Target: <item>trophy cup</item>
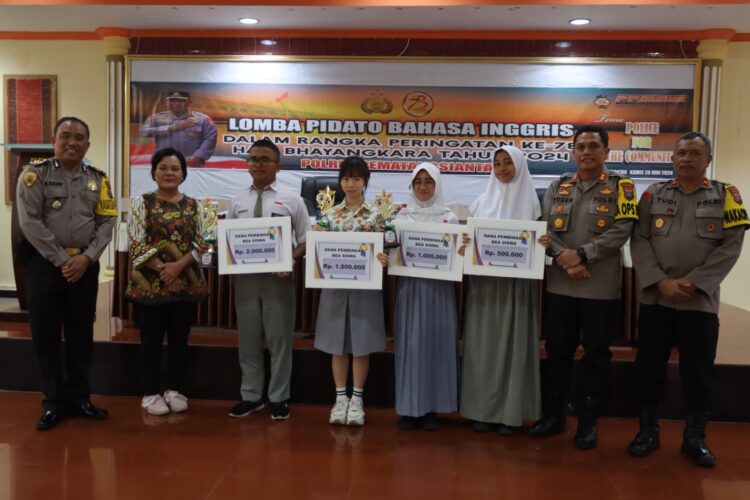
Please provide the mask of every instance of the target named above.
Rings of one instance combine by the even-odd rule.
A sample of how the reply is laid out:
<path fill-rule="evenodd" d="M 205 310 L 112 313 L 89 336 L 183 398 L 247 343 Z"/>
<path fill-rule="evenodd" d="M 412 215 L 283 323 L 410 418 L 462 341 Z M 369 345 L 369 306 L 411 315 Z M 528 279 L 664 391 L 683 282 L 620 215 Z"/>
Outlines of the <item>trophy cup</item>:
<path fill-rule="evenodd" d="M 321 214 L 321 218 L 315 223 L 320 227 L 326 230 L 329 228 L 329 222 L 326 214 L 331 211 L 334 205 L 334 200 L 336 191 L 330 189 L 330 185 L 325 188 L 320 190 L 316 196 L 316 202 Z"/>
<path fill-rule="evenodd" d="M 216 266 L 217 260 L 216 246 L 218 238 L 218 202 L 210 200 L 210 198 L 205 198 L 200 215 L 202 219 L 202 224 L 203 230 L 201 235 L 204 243 L 208 245 L 208 249 L 201 255 L 201 262 L 200 266 L 206 268 L 211 268 Z"/>
<path fill-rule="evenodd" d="M 374 198 L 374 204 L 381 216 L 384 222 L 384 249 L 397 248 L 399 245 L 393 221 L 393 218 L 397 211 L 393 204 L 392 198 L 392 194 L 383 190 Z"/>

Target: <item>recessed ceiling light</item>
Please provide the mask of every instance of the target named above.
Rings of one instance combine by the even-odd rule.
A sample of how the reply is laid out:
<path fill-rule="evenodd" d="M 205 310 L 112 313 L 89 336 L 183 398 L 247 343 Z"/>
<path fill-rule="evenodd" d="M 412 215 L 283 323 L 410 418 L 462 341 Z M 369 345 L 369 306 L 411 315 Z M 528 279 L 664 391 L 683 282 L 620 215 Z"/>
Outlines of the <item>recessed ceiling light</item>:
<path fill-rule="evenodd" d="M 260 44 L 266 46 L 273 46 L 277 44 L 278 43 L 274 40 L 268 39 L 264 39 L 260 41 Z"/>
<path fill-rule="evenodd" d="M 239 21 L 241 24 L 250 25 L 251 25 L 259 23 L 259 20 L 254 18 L 240 18 Z"/>
<path fill-rule="evenodd" d="M 577 19 L 572 19 L 568 21 L 570 25 L 579 26 L 586 25 L 590 23 L 591 21 L 590 19 L 582 18 L 575 18 Z"/>
<path fill-rule="evenodd" d="M 566 41 L 563 41 L 555 43 L 555 45 L 557 48 L 561 48 L 563 49 L 572 47 L 571 46 L 571 42 Z"/>

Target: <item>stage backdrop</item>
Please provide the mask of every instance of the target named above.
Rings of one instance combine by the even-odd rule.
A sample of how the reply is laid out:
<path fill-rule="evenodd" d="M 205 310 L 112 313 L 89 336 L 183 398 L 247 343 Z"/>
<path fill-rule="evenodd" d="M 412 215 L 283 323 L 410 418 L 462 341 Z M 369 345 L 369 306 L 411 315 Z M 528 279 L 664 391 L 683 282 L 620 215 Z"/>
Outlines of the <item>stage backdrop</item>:
<path fill-rule="evenodd" d="M 229 198 L 251 183 L 244 159 L 254 139 L 268 137 L 282 149 L 281 183 L 298 190 L 303 175 L 337 175 L 338 163 L 351 154 L 366 158 L 373 173 L 367 197 L 384 188 L 394 193 L 395 201 L 406 200 L 411 170 L 422 161 L 434 162 L 442 169 L 447 203 L 468 204 L 484 189 L 494 150 L 507 143 L 524 149 L 537 184 L 545 187 L 551 178 L 575 169 L 572 156 L 572 137 L 577 126 L 590 123 L 602 125 L 610 132 L 609 169 L 641 180 L 671 177 L 671 150 L 677 136 L 694 128 L 696 120 L 697 61 L 638 62 L 590 61 L 498 62 L 399 60 L 306 60 L 292 61 L 236 60 L 166 60 L 129 58 L 129 192 L 132 197 L 154 188 L 148 160 L 155 147 L 154 128 L 162 124 L 162 138 L 170 120 L 166 98 L 171 92 L 189 92 L 193 124 L 177 133 L 187 156 L 197 148 L 212 152 L 202 168 L 191 168 L 184 189 L 191 196 Z M 216 144 L 201 144 L 210 133 L 215 123 Z"/>

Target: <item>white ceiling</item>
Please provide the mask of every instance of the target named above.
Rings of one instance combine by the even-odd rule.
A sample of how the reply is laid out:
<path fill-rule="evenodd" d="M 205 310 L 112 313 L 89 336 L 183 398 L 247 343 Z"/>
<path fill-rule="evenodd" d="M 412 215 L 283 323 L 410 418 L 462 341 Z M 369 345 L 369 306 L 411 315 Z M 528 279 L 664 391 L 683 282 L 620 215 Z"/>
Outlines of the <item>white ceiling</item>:
<path fill-rule="evenodd" d="M 443 30 L 606 30 L 625 31 L 662 30 L 679 31 L 723 28 L 750 34 L 750 4 L 716 5 L 682 5 L 642 5 L 634 6 L 612 5 L 555 5 L 432 7 L 282 7 L 202 6 L 134 6 L 0 5 L 0 31 L 91 31 L 104 26 L 131 29 L 240 29 L 248 31 L 292 29 Z M 578 17 L 590 18 L 593 22 L 585 27 L 573 28 L 566 21 Z M 253 26 L 241 26 L 237 20 L 242 17 L 256 17 L 262 22 Z"/>

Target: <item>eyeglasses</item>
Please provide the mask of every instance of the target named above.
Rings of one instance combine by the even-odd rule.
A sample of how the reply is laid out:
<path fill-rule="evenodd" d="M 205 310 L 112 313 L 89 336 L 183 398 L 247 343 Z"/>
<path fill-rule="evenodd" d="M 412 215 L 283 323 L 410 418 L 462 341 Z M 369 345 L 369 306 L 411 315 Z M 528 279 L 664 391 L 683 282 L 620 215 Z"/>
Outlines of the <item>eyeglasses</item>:
<path fill-rule="evenodd" d="M 247 160 L 248 165 L 252 165 L 257 164 L 261 166 L 266 166 L 276 162 L 276 160 L 267 156 L 259 157 L 250 156 Z"/>

